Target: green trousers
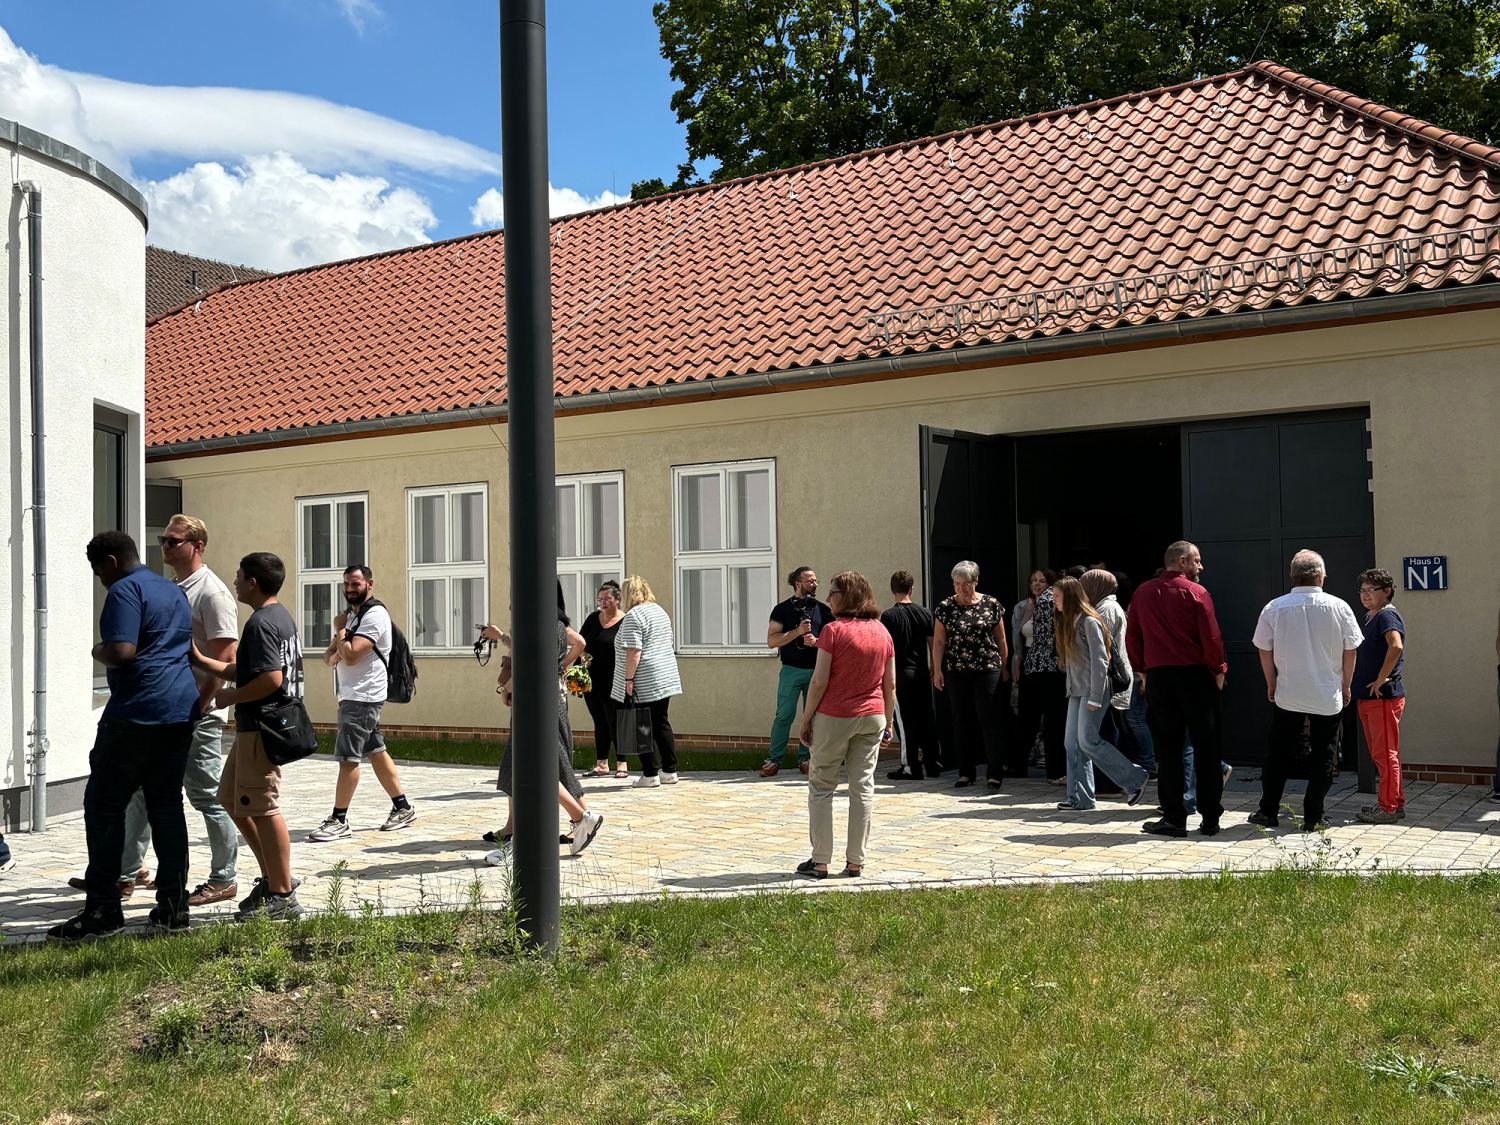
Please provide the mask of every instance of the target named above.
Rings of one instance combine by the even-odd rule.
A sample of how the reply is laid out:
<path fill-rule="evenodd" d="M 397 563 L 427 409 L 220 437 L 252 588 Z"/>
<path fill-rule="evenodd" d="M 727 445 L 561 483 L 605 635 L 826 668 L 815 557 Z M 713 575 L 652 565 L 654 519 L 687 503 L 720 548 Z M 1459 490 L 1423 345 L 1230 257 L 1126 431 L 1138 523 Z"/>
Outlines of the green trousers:
<path fill-rule="evenodd" d="M 780 675 L 778 683 L 775 716 L 771 732 L 769 758 L 778 761 L 784 761 L 798 707 L 799 699 L 805 704 L 808 687 L 814 670 L 793 667 L 783 664 L 780 668 Z M 798 761 L 807 761 L 809 754 L 809 748 L 798 743 Z"/>

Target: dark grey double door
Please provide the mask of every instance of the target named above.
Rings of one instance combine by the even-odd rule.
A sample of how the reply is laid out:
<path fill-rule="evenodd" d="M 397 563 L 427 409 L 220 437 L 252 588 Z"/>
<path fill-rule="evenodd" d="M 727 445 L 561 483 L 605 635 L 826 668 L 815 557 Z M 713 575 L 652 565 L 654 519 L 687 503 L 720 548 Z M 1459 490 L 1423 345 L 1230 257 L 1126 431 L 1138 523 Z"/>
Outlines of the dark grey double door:
<path fill-rule="evenodd" d="M 1323 554 L 1329 568 L 1328 590 L 1358 608 L 1356 575 L 1374 562 L 1374 526 L 1368 454 L 1367 409 L 1186 422 L 1181 425 L 1182 484 L 1182 537 L 1199 544 L 1205 563 L 1203 582 L 1213 596 L 1230 666 L 1224 697 L 1226 758 L 1235 763 L 1256 763 L 1263 758 L 1271 715 L 1252 635 L 1261 608 L 1289 587 L 1288 564 L 1294 551 L 1307 547 Z M 1008 602 L 1018 596 L 1015 501 L 1015 451 L 1018 438 L 1008 435 L 982 435 L 922 427 L 924 581 L 930 606 L 947 594 L 947 572 L 959 559 L 972 558 L 994 579 L 985 585 Z M 1055 566 L 1088 561 L 1053 559 Z"/>

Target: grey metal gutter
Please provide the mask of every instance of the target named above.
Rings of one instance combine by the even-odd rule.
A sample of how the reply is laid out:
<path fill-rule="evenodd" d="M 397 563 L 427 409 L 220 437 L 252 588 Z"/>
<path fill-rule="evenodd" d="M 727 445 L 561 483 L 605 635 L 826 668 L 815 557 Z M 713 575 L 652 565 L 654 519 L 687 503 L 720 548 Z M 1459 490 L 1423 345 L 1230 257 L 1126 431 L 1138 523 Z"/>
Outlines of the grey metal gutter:
<path fill-rule="evenodd" d="M 149 229 L 148 206 L 144 195 L 121 176 L 81 150 L 11 120 L 0 118 L 0 140 L 39 157 L 71 167 L 97 182 L 118 196 L 137 213 L 144 227 Z"/>
<path fill-rule="evenodd" d="M 934 351 L 844 361 L 804 368 L 560 397 L 554 401 L 558 414 L 738 394 L 874 376 L 916 373 L 926 369 L 984 365 L 1022 358 L 1059 357 L 1068 353 L 1176 340 L 1190 342 L 1199 337 L 1319 324 L 1330 325 L 1372 317 L 1500 303 L 1500 281 L 1474 285 L 1234 313 L 982 345 L 962 346 Z M 508 415 L 504 403 L 481 406 L 292 428 L 149 446 L 146 456 L 153 461 L 189 454 L 219 452 L 417 428 L 502 420 Z"/>

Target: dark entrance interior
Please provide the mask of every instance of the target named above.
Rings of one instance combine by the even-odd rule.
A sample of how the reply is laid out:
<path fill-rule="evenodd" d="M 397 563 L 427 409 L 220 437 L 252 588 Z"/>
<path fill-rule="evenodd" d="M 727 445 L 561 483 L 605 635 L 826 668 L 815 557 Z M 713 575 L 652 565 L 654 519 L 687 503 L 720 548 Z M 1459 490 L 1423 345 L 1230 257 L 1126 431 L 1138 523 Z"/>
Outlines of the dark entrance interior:
<path fill-rule="evenodd" d="M 1016 439 L 1017 575 L 1022 584 L 1037 567 L 1061 571 L 1071 566 L 1103 563 L 1106 569 L 1124 573 L 1133 585 L 1150 577 L 1161 564 L 1163 548 L 1182 533 L 1181 442 L 1179 425 L 1028 436 Z M 1021 586 L 1002 595 L 1002 600 L 1015 601 Z"/>
<path fill-rule="evenodd" d="M 1356 575 L 1374 562 L 1373 507 L 1369 486 L 1367 409 L 1355 409 L 1041 435 L 986 435 L 922 428 L 924 581 L 929 606 L 949 594 L 948 572 L 962 558 L 980 563 L 983 588 L 1011 606 L 1022 593 L 1027 576 L 1038 565 L 1056 570 L 1102 562 L 1137 585 L 1157 572 L 1165 545 L 1181 537 L 1199 544 L 1205 559 L 1204 584 L 1213 595 L 1230 667 L 1224 697 L 1226 759 L 1235 764 L 1257 764 L 1263 757 L 1271 713 L 1251 636 L 1261 607 L 1288 588 L 1288 560 L 1298 548 L 1317 549 L 1328 563 L 1327 590 L 1358 608 Z"/>

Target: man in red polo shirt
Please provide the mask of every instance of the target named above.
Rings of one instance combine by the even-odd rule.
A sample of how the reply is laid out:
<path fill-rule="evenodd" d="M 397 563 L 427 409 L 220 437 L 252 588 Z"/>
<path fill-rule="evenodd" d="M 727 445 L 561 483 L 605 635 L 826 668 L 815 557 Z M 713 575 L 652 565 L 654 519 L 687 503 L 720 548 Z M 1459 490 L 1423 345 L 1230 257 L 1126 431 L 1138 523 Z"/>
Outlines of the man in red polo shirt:
<path fill-rule="evenodd" d="M 1177 541 L 1165 551 L 1165 572 L 1138 587 L 1130 602 L 1125 643 L 1132 668 L 1143 673 L 1148 722 L 1156 750 L 1159 790 L 1164 816 L 1142 826 L 1145 833 L 1178 837 L 1186 835 L 1184 736 L 1190 732 L 1197 762 L 1218 763 L 1221 756 L 1220 694 L 1227 669 L 1221 637 L 1210 594 L 1194 580 L 1204 570 L 1199 549 L 1191 542 Z M 1223 777 L 1217 768 L 1197 770 L 1197 806 L 1202 818 L 1199 830 L 1205 837 L 1218 834 L 1222 812 Z"/>

